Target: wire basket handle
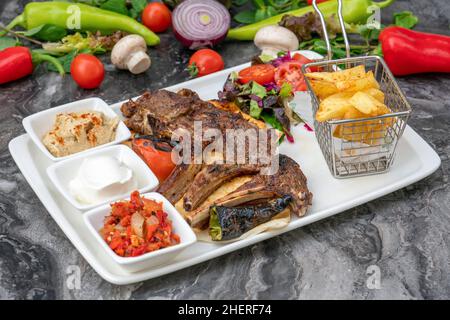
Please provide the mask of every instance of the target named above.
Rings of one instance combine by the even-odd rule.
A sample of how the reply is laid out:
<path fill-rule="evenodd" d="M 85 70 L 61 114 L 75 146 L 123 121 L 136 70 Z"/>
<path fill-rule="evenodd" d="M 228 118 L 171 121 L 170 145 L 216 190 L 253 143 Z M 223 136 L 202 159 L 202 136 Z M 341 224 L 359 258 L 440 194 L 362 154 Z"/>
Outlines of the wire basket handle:
<path fill-rule="evenodd" d="M 317 5 L 316 0 L 313 0 L 312 3 L 314 9 L 319 16 L 323 30 L 324 39 L 326 43 L 327 51 L 327 60 L 332 60 L 332 50 L 327 30 L 326 23 L 324 17 L 322 13 Z M 346 54 L 347 58 L 350 58 L 350 47 L 346 31 L 345 29 L 345 25 L 342 13 L 342 6 L 343 8 L 342 0 L 338 0 L 338 17 L 339 23 L 341 27 L 342 33 L 344 40 L 346 50 Z"/>

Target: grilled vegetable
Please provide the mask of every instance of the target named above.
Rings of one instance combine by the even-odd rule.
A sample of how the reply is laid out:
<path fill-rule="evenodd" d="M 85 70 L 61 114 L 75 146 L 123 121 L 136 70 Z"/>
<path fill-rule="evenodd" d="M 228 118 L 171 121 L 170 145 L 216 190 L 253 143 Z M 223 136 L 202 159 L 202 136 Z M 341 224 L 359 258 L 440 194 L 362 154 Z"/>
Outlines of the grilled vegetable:
<path fill-rule="evenodd" d="M 268 221 L 273 217 L 286 209 L 292 200 L 291 196 L 287 195 L 282 197 L 271 200 L 262 204 L 238 207 L 212 206 L 210 209 L 210 235 L 213 241 L 230 240 L 236 238 L 259 225 Z"/>
<path fill-rule="evenodd" d="M 28 30 L 44 25 L 52 25 L 75 30 L 90 31 L 94 32 L 99 31 L 108 33 L 119 30 L 134 34 L 140 34 L 146 41 L 147 45 L 157 45 L 160 41 L 159 37 L 146 27 L 130 17 L 114 12 L 104 10 L 84 4 L 75 4 L 68 2 L 32 2 L 27 4 L 23 13 L 15 18 L 6 28 L 11 29 L 16 26 L 20 26 Z M 79 25 L 77 25 L 77 20 L 79 20 Z"/>
<path fill-rule="evenodd" d="M 175 166 L 171 159 L 172 145 L 170 145 L 170 140 L 168 141 L 151 136 L 141 136 L 134 139 L 132 143 L 132 148 L 146 163 L 152 171 L 157 177 L 160 182 L 162 182 L 170 175 L 173 170 Z"/>

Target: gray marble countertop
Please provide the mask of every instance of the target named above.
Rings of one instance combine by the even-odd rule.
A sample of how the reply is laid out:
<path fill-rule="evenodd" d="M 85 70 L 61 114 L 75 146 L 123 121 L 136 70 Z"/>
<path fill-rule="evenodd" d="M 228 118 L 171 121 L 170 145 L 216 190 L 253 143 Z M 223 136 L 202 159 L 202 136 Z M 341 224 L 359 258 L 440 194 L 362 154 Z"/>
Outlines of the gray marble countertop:
<path fill-rule="evenodd" d="M 162 35 L 160 47 L 150 49 L 153 66 L 145 75 L 133 76 L 126 72 L 116 72 L 105 56 L 104 60 L 108 72 L 101 88 L 93 91 L 80 90 L 69 76 L 62 79 L 56 74 L 45 73 L 41 68 L 30 77 L 0 87 L 0 299 L 51 299 L 55 298 L 78 299 L 256 299 L 431 299 L 450 298 L 450 185 L 449 181 L 450 153 L 450 75 L 431 75 L 412 76 L 399 79 L 399 83 L 415 110 L 409 123 L 441 156 L 442 165 L 434 174 L 419 182 L 386 196 L 333 217 L 210 261 L 159 278 L 128 286 L 115 286 L 103 280 L 86 262 L 55 223 L 24 179 L 11 157 L 7 146 L 11 139 L 25 132 L 20 122 L 27 115 L 71 101 L 97 95 L 111 103 L 138 95 L 145 89 L 165 87 L 188 79 L 187 73 L 183 71 L 191 54 L 177 43 L 170 32 Z M 411 10 L 421 19 L 417 29 L 449 34 L 450 2 L 446 0 L 415 1 L 411 0 L 398 0 L 391 7 L 383 11 L 383 20 L 389 22 L 394 11 Z M 217 49 L 223 55 L 227 68 L 248 61 L 257 51 L 251 43 L 223 43 Z M 21 11 L 26 1 L 0 1 L 1 22 L 6 23 Z M 70 280 L 75 265 L 81 272 L 80 288 L 74 287 Z M 370 275 L 374 271 L 381 276 L 379 286 L 375 285 Z"/>

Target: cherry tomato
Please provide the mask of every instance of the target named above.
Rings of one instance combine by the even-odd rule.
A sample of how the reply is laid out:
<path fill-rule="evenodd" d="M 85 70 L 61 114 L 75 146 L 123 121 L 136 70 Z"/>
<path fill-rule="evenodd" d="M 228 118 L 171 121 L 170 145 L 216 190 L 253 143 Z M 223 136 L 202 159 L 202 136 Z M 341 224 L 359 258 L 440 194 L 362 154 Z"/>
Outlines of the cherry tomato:
<path fill-rule="evenodd" d="M 171 146 L 166 142 L 160 141 L 156 138 L 148 136 L 143 137 L 135 138 L 132 143 L 132 148 L 146 163 L 152 171 L 156 176 L 161 183 L 170 175 L 173 170 L 175 166 L 171 159 Z"/>
<path fill-rule="evenodd" d="M 189 61 L 188 70 L 191 76 L 196 76 L 200 77 L 209 74 L 222 70 L 224 67 L 224 62 L 221 56 L 216 51 L 209 49 L 201 49 L 194 53 L 191 57 Z"/>
<path fill-rule="evenodd" d="M 167 30 L 171 25 L 171 12 L 165 4 L 157 2 L 152 2 L 147 5 L 144 9 L 141 16 L 143 24 L 147 27 L 154 32 L 163 32 Z"/>
<path fill-rule="evenodd" d="M 275 75 L 275 81 L 277 85 L 281 87 L 283 83 L 287 82 L 291 84 L 293 91 L 306 91 L 307 87 L 305 82 L 304 77 L 301 71 L 301 68 L 303 64 L 297 61 L 288 61 L 290 62 L 285 62 L 279 66 L 276 70 Z"/>
<path fill-rule="evenodd" d="M 275 67 L 269 64 L 260 64 L 251 66 L 242 70 L 238 73 L 239 81 L 243 84 L 247 83 L 251 81 L 254 81 L 261 85 L 267 84 L 274 81 Z"/>
<path fill-rule="evenodd" d="M 103 64 L 99 59 L 92 55 L 88 54 L 79 54 L 74 59 L 71 64 L 71 71 L 72 77 L 77 84 L 82 88 L 87 89 L 93 89 L 99 87 L 102 82 L 104 78 L 105 73 Z"/>
<path fill-rule="evenodd" d="M 292 58 L 297 61 L 301 63 L 302 65 L 305 64 L 313 62 L 313 60 L 311 60 L 304 56 L 298 53 L 295 53 Z M 308 71 L 312 72 L 316 72 L 318 71 L 318 67 L 312 67 L 308 69 L 310 70 Z"/>

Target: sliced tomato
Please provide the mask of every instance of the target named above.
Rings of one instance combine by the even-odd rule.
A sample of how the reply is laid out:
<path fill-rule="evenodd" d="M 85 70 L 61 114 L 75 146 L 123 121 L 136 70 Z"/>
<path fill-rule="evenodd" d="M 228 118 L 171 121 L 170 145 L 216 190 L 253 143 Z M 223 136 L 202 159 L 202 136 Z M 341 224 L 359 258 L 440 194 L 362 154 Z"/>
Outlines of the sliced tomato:
<path fill-rule="evenodd" d="M 239 78 L 239 82 L 243 84 L 247 83 L 251 81 L 254 81 L 261 85 L 267 84 L 274 81 L 275 67 L 269 64 L 259 64 L 257 65 L 251 66 L 242 70 L 238 74 Z"/>
<path fill-rule="evenodd" d="M 301 63 L 302 65 L 307 64 L 312 62 L 314 61 L 298 53 L 295 53 L 292 58 L 297 61 Z M 312 68 L 308 68 L 310 72 L 316 72 L 318 71 L 318 67 L 310 67 Z"/>
<path fill-rule="evenodd" d="M 303 64 L 297 61 L 290 61 L 282 64 L 276 69 L 275 76 L 275 80 L 276 84 L 280 87 L 286 82 L 291 84 L 293 91 L 306 91 L 307 88 L 301 68 Z"/>

